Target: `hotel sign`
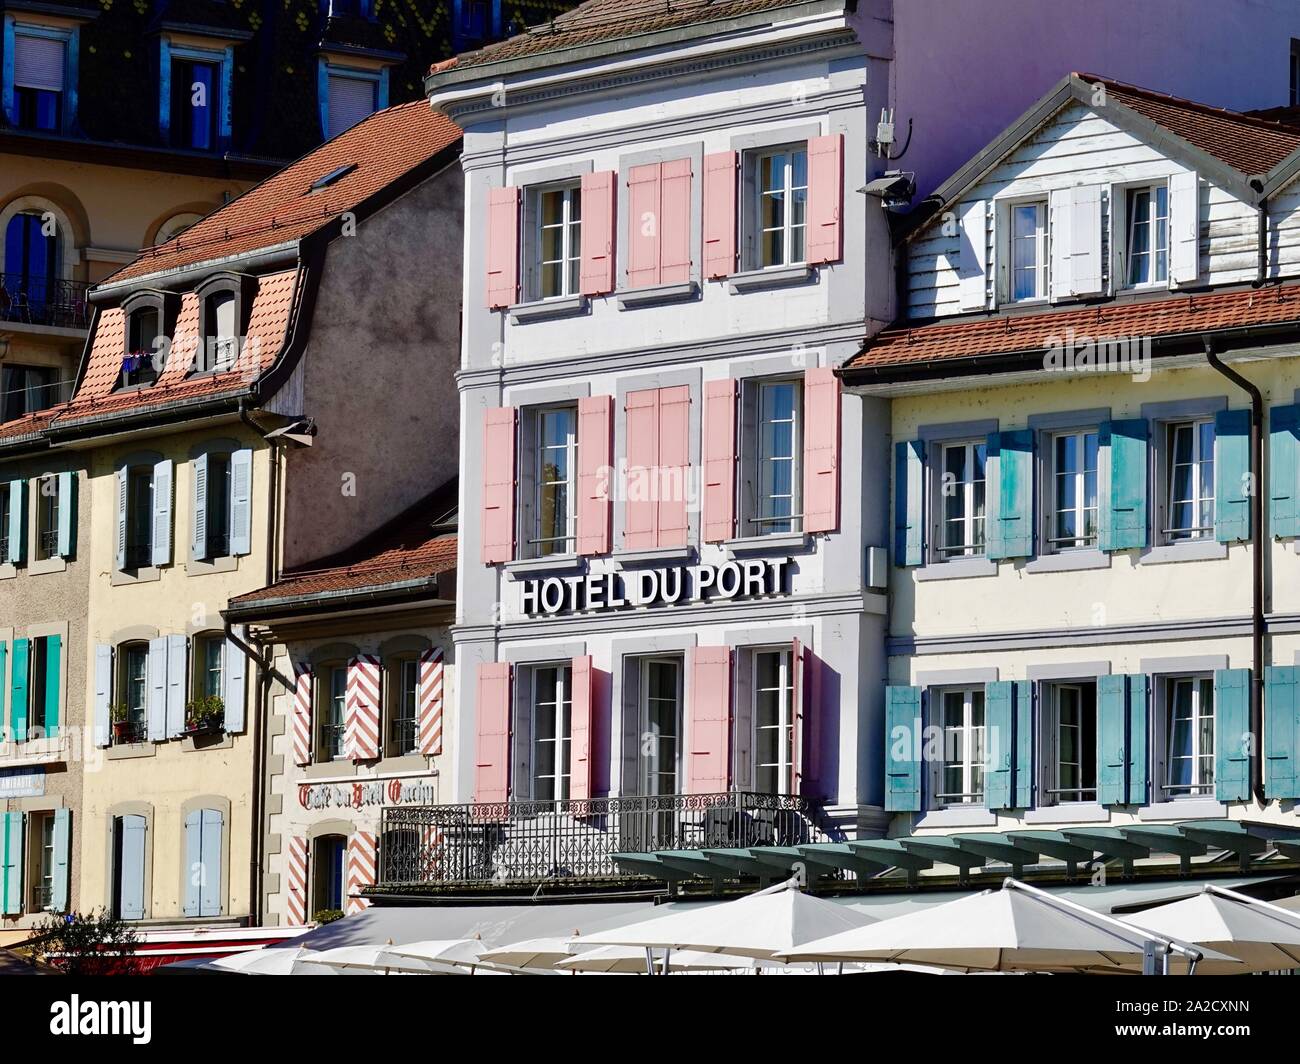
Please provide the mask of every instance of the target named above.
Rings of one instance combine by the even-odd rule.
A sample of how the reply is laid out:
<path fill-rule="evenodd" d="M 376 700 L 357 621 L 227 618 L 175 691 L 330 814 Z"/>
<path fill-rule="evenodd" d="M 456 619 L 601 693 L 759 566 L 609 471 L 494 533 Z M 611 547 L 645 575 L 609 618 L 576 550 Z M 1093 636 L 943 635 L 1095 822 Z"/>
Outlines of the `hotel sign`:
<path fill-rule="evenodd" d="M 757 598 L 785 594 L 791 558 L 731 561 L 722 564 L 640 569 L 587 575 L 524 580 L 521 585 L 521 611 L 526 617 L 552 616 L 563 613 L 593 612 L 682 603 L 703 603 Z"/>
<path fill-rule="evenodd" d="M 433 805 L 436 799 L 433 779 L 406 780 L 394 778 L 339 784 L 299 784 L 298 799 L 302 808 L 310 810 L 333 809 L 354 809 L 390 805 Z"/>

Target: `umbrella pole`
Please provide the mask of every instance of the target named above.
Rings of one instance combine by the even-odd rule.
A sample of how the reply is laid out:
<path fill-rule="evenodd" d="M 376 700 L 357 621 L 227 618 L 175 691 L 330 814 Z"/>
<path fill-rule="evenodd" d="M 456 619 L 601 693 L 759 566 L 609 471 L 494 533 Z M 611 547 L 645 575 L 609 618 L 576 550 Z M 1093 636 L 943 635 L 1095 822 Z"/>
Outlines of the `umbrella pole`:
<path fill-rule="evenodd" d="M 646 956 L 647 974 L 651 975 L 655 974 L 654 969 L 654 961 L 652 948 L 646 947 L 645 952 Z"/>
<path fill-rule="evenodd" d="M 670 947 L 665 950 L 661 974 L 666 976 L 666 975 L 670 974 L 670 966 L 672 949 Z"/>

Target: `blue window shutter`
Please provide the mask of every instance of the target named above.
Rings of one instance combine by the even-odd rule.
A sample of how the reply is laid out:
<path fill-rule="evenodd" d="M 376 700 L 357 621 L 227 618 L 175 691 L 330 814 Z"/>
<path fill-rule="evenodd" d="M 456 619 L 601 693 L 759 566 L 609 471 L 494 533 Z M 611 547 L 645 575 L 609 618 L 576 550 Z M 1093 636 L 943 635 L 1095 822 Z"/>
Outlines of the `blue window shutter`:
<path fill-rule="evenodd" d="M 8 812 L 3 814 L 3 837 L 0 856 L 3 861 L 0 891 L 3 895 L 3 913 L 10 915 L 20 914 L 23 910 L 22 888 L 23 884 L 23 844 L 24 814 L 20 812 Z"/>
<path fill-rule="evenodd" d="M 202 810 L 193 810 L 185 817 L 185 881 L 183 885 L 183 914 L 187 916 L 200 916 L 201 884 L 203 879 L 202 824 Z"/>
<path fill-rule="evenodd" d="M 224 727 L 227 733 L 239 733 L 245 729 L 246 672 L 246 659 L 242 650 L 231 640 L 226 640 L 223 647 Z"/>
<path fill-rule="evenodd" d="M 200 889 L 199 916 L 221 916 L 223 819 L 219 810 L 205 809 L 201 812 L 202 822 L 202 840 L 201 847 L 202 873 Z"/>
<path fill-rule="evenodd" d="M 233 557 L 249 554 L 251 550 L 252 468 L 253 451 L 246 448 L 235 451 L 230 455 L 229 552 Z"/>
<path fill-rule="evenodd" d="M 77 482 L 76 474 L 71 471 L 63 471 L 58 476 L 58 509 L 57 550 L 58 556 L 65 559 L 73 556 L 76 550 Z"/>
<path fill-rule="evenodd" d="M 1113 551 L 1147 547 L 1148 509 L 1147 499 L 1149 426 L 1144 419 L 1104 421 L 1099 428 L 1099 448 L 1109 451 L 1109 483 L 1103 490 L 1104 514 L 1101 523 L 1099 540 L 1102 551 Z"/>
<path fill-rule="evenodd" d="M 998 475 L 1001 463 L 1001 433 L 993 432 L 986 437 L 986 506 L 985 529 L 985 552 L 988 559 L 1004 558 L 1002 537 L 1003 527 L 999 518 L 1000 496 L 996 489 L 1000 482 Z"/>
<path fill-rule="evenodd" d="M 97 644 L 95 649 L 93 722 L 94 726 L 94 744 L 99 747 L 107 747 L 110 742 L 110 705 L 112 697 L 113 665 L 113 646 L 105 644 Z"/>
<path fill-rule="evenodd" d="M 918 440 L 895 443 L 895 521 L 894 564 L 900 567 L 923 565 L 924 557 L 924 443 Z"/>
<path fill-rule="evenodd" d="M 921 688 L 913 686 L 886 686 L 886 772 L 885 809 L 892 811 L 918 811 L 921 807 Z"/>
<path fill-rule="evenodd" d="M 1294 666 L 1266 667 L 1264 716 L 1265 720 L 1266 794 L 1270 799 L 1300 798 L 1300 774 L 1297 770 L 1297 764 L 1300 759 L 1300 704 L 1296 696 L 1297 679 L 1300 669 Z"/>
<path fill-rule="evenodd" d="M 121 843 L 118 873 L 120 905 L 120 918 L 127 920 L 143 919 L 145 912 L 145 866 L 147 823 L 145 817 L 138 815 L 125 815 L 120 820 Z"/>
<path fill-rule="evenodd" d="M 1028 429 L 1000 433 L 998 460 L 998 489 L 994 518 L 998 525 L 997 552 L 989 557 L 1006 559 L 1030 557 L 1033 552 L 1033 483 L 1034 433 Z"/>
<path fill-rule="evenodd" d="M 147 668 L 147 736 L 149 741 L 160 742 L 167 738 L 166 722 L 167 670 L 167 637 L 158 637 L 149 641 Z"/>
<path fill-rule="evenodd" d="M 1098 802 L 1103 805 L 1126 805 L 1127 740 L 1128 692 L 1127 677 L 1123 675 L 1099 676 L 1097 683 L 1097 784 Z"/>
<path fill-rule="evenodd" d="M 1269 509 L 1270 533 L 1274 538 L 1300 537 L 1300 503 L 1296 500 L 1300 494 L 1300 405 L 1273 406 L 1270 411 L 1269 470 L 1270 505 Z"/>
<path fill-rule="evenodd" d="M 1215 532 L 1217 541 L 1225 543 L 1243 542 L 1249 540 L 1251 533 L 1249 488 L 1251 415 L 1250 409 L 1220 410 L 1215 417 Z"/>
<path fill-rule="evenodd" d="M 985 728 L 984 739 L 986 755 L 984 784 L 986 804 L 990 810 L 1012 808 L 1012 767 L 1014 756 L 1014 736 L 1013 715 L 1015 694 L 1013 681 L 998 681 L 985 684 Z"/>
<path fill-rule="evenodd" d="M 22 479 L 16 479 L 9 482 L 9 499 L 10 505 L 8 539 L 8 556 L 6 560 L 11 563 L 21 563 L 25 561 L 27 524 L 26 520 L 27 482 Z"/>
<path fill-rule="evenodd" d="M 1033 723 L 1034 715 L 1033 682 L 1016 681 L 1014 685 L 1015 780 L 1013 807 L 1022 809 L 1029 808 L 1034 804 L 1034 734 Z"/>
<path fill-rule="evenodd" d="M 1140 673 L 1127 676 L 1128 697 L 1128 803 L 1138 805 L 1146 804 L 1149 800 L 1149 742 L 1148 677 Z"/>
<path fill-rule="evenodd" d="M 176 738 L 184 735 L 186 720 L 185 699 L 188 674 L 187 662 L 188 638 L 182 634 L 174 634 L 167 637 L 167 670 L 165 724 L 167 738 Z"/>
<path fill-rule="evenodd" d="M 195 458 L 192 464 L 192 540 L 191 547 L 192 557 L 198 561 L 207 558 L 207 506 L 208 454 L 201 454 Z"/>
<path fill-rule="evenodd" d="M 54 827 L 51 908 L 57 912 L 67 912 L 69 904 L 70 872 L 71 812 L 68 808 L 54 810 Z"/>
<path fill-rule="evenodd" d="M 1249 703 L 1250 669 L 1226 669 L 1216 671 L 1214 678 L 1215 756 L 1215 797 L 1220 801 L 1245 801 L 1250 795 L 1250 750 Z"/>
<path fill-rule="evenodd" d="M 59 735 L 60 725 L 61 689 L 61 635 L 56 634 L 45 637 L 45 730 L 47 736 L 53 737 Z"/>
<path fill-rule="evenodd" d="M 170 564 L 172 555 L 173 461 L 166 459 L 155 464 L 153 470 L 152 559 L 152 565 L 156 567 Z"/>
<path fill-rule="evenodd" d="M 15 639 L 13 646 L 13 658 L 11 674 L 10 706 L 11 716 L 11 734 L 14 742 L 23 742 L 27 740 L 28 720 L 29 659 L 29 639 Z"/>

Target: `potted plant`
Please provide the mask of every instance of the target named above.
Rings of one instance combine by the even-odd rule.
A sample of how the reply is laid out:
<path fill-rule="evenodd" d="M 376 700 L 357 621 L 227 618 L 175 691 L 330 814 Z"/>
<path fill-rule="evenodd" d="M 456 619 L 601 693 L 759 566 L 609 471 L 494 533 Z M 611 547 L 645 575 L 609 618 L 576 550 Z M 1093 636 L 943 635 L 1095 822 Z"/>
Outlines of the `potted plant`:
<path fill-rule="evenodd" d="M 191 735 L 209 734 L 222 730 L 224 723 L 224 703 L 220 696 L 206 695 L 188 702 L 186 708 L 186 734 Z"/>
<path fill-rule="evenodd" d="M 132 741 L 134 728 L 133 723 L 129 718 L 129 708 L 124 702 L 111 705 L 110 710 L 114 744 L 123 744 Z"/>

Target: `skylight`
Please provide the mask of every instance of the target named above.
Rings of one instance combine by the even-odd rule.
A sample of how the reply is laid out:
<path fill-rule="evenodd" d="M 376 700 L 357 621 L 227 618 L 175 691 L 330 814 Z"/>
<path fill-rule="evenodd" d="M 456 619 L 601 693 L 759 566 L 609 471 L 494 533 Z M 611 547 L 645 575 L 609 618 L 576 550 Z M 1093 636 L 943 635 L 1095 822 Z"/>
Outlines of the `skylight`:
<path fill-rule="evenodd" d="M 338 167 L 315 180 L 310 187 L 309 192 L 313 192 L 324 188 L 336 182 L 357 168 L 357 164 L 350 163 Z"/>

